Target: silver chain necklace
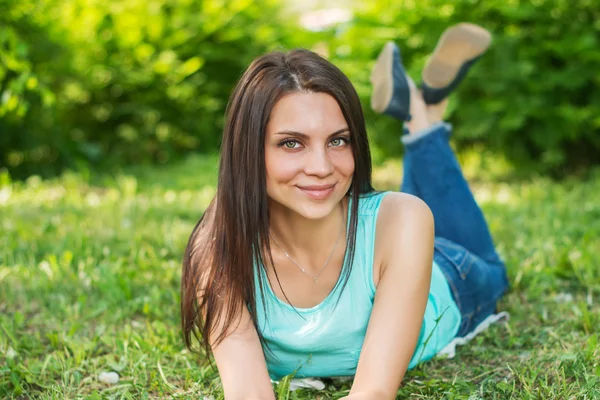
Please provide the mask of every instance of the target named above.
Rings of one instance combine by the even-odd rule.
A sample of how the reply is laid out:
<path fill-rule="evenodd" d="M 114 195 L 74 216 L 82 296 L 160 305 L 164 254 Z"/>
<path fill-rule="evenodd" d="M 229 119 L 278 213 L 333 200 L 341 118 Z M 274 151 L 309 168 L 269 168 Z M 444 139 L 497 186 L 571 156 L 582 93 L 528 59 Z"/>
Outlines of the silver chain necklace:
<path fill-rule="evenodd" d="M 330 254 L 325 263 L 316 276 L 312 276 L 306 272 L 306 270 L 297 264 L 281 246 L 270 232 L 268 233 L 273 240 L 277 246 L 292 263 L 303 273 L 313 279 L 316 284 L 318 279 L 328 264 L 334 253 L 338 243 L 342 235 L 343 229 L 343 223 L 344 219 L 342 214 L 342 224 L 340 228 L 340 232 L 332 250 Z M 342 209 L 343 212 L 343 206 Z"/>

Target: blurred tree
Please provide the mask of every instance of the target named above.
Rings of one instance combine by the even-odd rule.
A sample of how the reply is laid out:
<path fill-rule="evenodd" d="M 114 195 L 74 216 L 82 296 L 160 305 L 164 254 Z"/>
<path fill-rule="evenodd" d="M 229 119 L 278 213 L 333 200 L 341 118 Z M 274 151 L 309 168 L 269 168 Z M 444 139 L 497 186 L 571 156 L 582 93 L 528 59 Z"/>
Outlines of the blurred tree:
<path fill-rule="evenodd" d="M 57 48 L 47 39 L 46 30 L 43 24 L 30 18 L 35 9 L 35 3 L 31 1 L 9 0 L 0 0 L 0 28 L 0 166 L 5 165 L 12 167 L 23 165 L 27 167 L 54 160 L 57 156 L 55 151 L 50 150 L 53 137 L 49 135 L 49 140 L 40 141 L 37 135 L 28 133 L 30 129 L 43 130 L 43 121 L 40 117 L 40 110 L 52 107 L 56 98 L 48 85 L 48 77 L 40 74 L 37 67 L 36 49 L 46 48 L 53 52 Z M 27 125 L 25 121 L 33 121 Z M 31 171 L 28 167 L 25 172 Z"/>
<path fill-rule="evenodd" d="M 353 2 L 353 17 L 313 32 L 299 26 L 300 17 L 281 11 L 282 0 L 101 0 L 0 0 L 0 166 L 7 166 L 14 176 L 25 176 L 31 173 L 52 174 L 65 166 L 87 165 L 102 166 L 149 162 L 165 163 L 191 151 L 214 151 L 219 145 L 226 101 L 239 76 L 254 57 L 275 48 L 308 47 L 325 54 L 350 77 L 362 98 L 376 158 L 400 154 L 399 122 L 375 116 L 368 107 L 370 91 L 369 72 L 377 54 L 386 40 L 396 40 L 402 49 L 403 58 L 415 81 L 442 31 L 453 23 L 470 20 L 487 28 L 495 35 L 492 46 L 452 98 L 450 121 L 459 126 L 454 137 L 459 148 L 479 143 L 504 154 L 524 169 L 560 174 L 600 162 L 600 94 L 598 90 L 600 59 L 600 0 L 547 0 L 523 1 L 442 0 Z"/>
<path fill-rule="evenodd" d="M 2 102 L 0 165 L 7 165 L 13 172 L 51 174 L 55 172 L 48 164 L 58 168 L 80 162 L 107 165 L 118 163 L 164 162 L 190 151 L 214 151 L 219 144 L 225 106 L 230 91 L 244 69 L 254 57 L 275 46 L 285 29 L 277 29 L 278 2 L 270 0 L 205 1 L 171 0 L 88 1 L 84 0 L 57 1 L 7 0 L 3 31 L 12 35 L 1 68 L 13 71 L 1 80 L 0 93 L 9 100 Z M 29 76 L 44 84 L 46 101 L 30 102 L 24 97 Z M 45 160 L 34 157 L 39 152 Z M 21 64 L 10 63 L 13 58 Z"/>
<path fill-rule="evenodd" d="M 401 149 L 398 142 L 399 124 L 387 118 L 375 118 L 368 108 L 368 97 L 370 93 L 369 68 L 386 40 L 395 40 L 401 48 L 403 59 L 416 83 L 420 78 L 420 72 L 443 30 L 453 24 L 464 21 L 480 24 L 492 32 L 494 40 L 488 52 L 477 64 L 452 99 L 450 121 L 457 126 L 455 143 L 460 147 L 481 143 L 491 150 L 500 151 L 516 164 L 527 171 L 537 171 L 561 175 L 586 166 L 600 163 L 600 54 L 600 0 L 534 0 L 487 1 L 479 0 L 456 0 L 451 2 L 438 0 L 402 1 L 377 0 L 361 4 L 352 22 L 328 30 L 329 38 L 318 37 L 331 59 L 351 77 L 364 102 L 367 115 L 372 122 L 371 133 L 377 148 L 385 155 L 397 154 Z"/>

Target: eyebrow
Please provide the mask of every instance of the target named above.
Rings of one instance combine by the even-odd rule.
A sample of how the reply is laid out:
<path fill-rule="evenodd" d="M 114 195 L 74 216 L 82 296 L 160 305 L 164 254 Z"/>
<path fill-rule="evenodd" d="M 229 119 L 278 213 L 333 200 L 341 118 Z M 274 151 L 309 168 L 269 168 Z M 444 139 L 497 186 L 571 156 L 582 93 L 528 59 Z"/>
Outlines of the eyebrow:
<path fill-rule="evenodd" d="M 285 130 L 277 132 L 273 135 L 292 135 L 300 138 L 305 140 L 310 139 L 308 135 L 304 133 L 290 130 Z M 350 129 L 347 127 L 338 130 L 330 134 L 328 137 L 329 138 L 333 136 L 338 135 L 345 132 L 350 132 Z"/>

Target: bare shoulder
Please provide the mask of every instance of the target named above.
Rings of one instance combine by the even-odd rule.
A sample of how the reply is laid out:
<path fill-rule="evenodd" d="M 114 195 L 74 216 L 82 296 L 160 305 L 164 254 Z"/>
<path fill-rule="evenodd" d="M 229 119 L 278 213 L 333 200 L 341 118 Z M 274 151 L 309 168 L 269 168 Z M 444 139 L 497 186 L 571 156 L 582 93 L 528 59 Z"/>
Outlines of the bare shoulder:
<path fill-rule="evenodd" d="M 418 223 L 433 223 L 433 217 L 430 209 L 424 201 L 417 197 L 406 193 L 396 192 L 392 192 L 385 195 L 381 204 L 377 224 L 377 229 L 381 228 L 386 229 L 397 230 L 399 225 Z"/>
<path fill-rule="evenodd" d="M 426 249 L 433 249 L 434 227 L 434 221 L 432 212 L 426 203 L 418 197 L 406 193 L 394 192 L 386 194 L 381 204 L 377 221 L 375 244 L 375 281 L 382 275 L 386 267 L 391 261 L 396 260 L 408 251 L 429 251 Z"/>

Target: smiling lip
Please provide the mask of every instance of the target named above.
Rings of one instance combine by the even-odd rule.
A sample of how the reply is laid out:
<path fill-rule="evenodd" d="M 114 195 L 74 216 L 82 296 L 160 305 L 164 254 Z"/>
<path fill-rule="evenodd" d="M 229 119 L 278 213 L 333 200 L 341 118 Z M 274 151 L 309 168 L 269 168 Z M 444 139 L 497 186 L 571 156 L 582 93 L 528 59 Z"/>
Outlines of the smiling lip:
<path fill-rule="evenodd" d="M 304 192 L 306 195 L 312 199 L 318 200 L 322 200 L 328 197 L 334 190 L 336 184 L 331 184 L 329 185 L 317 185 L 301 186 L 297 186 L 300 190 Z"/>

